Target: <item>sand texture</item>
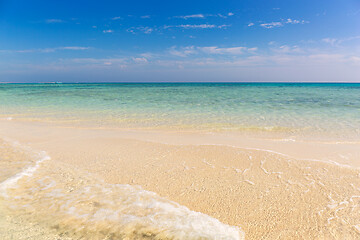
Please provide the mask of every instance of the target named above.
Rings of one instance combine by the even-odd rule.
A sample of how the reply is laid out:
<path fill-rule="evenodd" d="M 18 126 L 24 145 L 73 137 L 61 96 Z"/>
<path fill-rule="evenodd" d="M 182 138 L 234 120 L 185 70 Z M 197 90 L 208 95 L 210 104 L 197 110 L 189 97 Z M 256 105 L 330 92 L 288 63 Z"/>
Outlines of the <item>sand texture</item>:
<path fill-rule="evenodd" d="M 129 230 L 121 228 L 108 219 L 110 212 L 104 213 L 102 222 L 91 223 L 69 216 L 62 206 L 69 204 L 77 208 L 73 213 L 94 213 L 87 220 L 99 215 L 99 209 L 110 209 L 114 211 L 123 207 L 125 199 L 159 203 L 174 204 L 173 216 L 167 215 L 165 207 L 151 208 L 144 216 L 156 216 L 151 211 L 165 211 L 153 220 L 160 226 L 165 221 L 172 232 L 151 224 L 134 227 L 139 235 L 126 235 L 130 239 L 165 239 L 188 236 L 199 239 L 197 235 L 179 235 L 175 226 L 182 220 L 184 224 L 182 228 L 190 230 L 209 231 L 204 225 L 229 233 L 233 231 L 244 232 L 246 239 L 360 239 L 360 182 L 359 157 L 360 147 L 358 143 L 341 144 L 297 142 L 248 139 L 239 136 L 211 135 L 197 135 L 177 133 L 141 132 L 131 132 L 122 130 L 65 128 L 46 124 L 2 121 L 0 125 L 0 136 L 9 141 L 17 140 L 20 144 L 45 153 L 52 158 L 40 163 L 37 172 L 18 181 L 18 186 L 8 191 L 10 196 L 23 196 L 18 200 L 14 200 L 12 208 L 4 199 L 0 204 L 4 217 L 0 217 L 0 238 L 5 239 L 115 239 L 126 236 L 115 232 Z M 9 172 L 21 169 L 23 155 L 15 151 L 17 161 Z M 193 217 L 194 224 L 190 227 L 184 223 Z M 138 192 L 144 190 L 150 191 L 157 196 Z M 219 239 L 227 239 L 227 235 L 219 235 Z M 4 147 L 2 156 L 9 156 Z M 20 208 L 25 202 L 30 208 Z M 192 215 L 198 211 L 205 215 Z M 128 211 L 136 211 L 129 206 Z M 335 160 L 343 165 L 334 164 Z M 55 196 L 54 191 L 61 191 Z"/>

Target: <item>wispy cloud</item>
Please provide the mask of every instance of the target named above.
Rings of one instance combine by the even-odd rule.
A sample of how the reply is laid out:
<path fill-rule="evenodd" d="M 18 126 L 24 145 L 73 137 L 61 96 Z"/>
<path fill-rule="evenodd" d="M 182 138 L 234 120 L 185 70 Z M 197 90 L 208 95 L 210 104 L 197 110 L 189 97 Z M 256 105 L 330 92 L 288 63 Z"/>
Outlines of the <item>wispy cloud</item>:
<path fill-rule="evenodd" d="M 127 67 L 128 62 L 129 62 L 127 58 L 76 58 L 72 59 L 67 59 L 63 60 L 63 63 L 68 64 L 72 66 L 74 66 L 74 64 L 82 66 L 91 66 L 92 70 L 94 68 L 104 67 L 109 68 L 107 67 L 112 67 L 120 69 L 123 69 Z"/>
<path fill-rule="evenodd" d="M 254 52 L 258 49 L 256 47 L 252 48 L 242 47 L 235 47 L 225 48 L 221 48 L 214 46 L 210 46 L 212 47 L 199 47 L 198 49 L 203 52 L 210 54 L 230 54 L 234 55 L 243 54 L 246 52 Z"/>
<path fill-rule="evenodd" d="M 289 77 L 298 81 L 303 81 L 306 79 L 324 81 L 338 81 L 343 78 L 357 81 L 360 71 L 360 58 L 358 54 L 354 53 L 349 54 L 337 52 L 330 53 L 327 51 L 312 51 L 312 49 L 306 49 L 302 52 L 297 54 L 284 54 L 284 52 L 265 52 L 254 50 L 242 46 L 232 47 L 218 47 L 216 46 L 204 47 L 188 46 L 190 47 L 174 47 L 169 50 L 183 52 L 183 58 L 174 58 L 180 54 L 164 54 L 162 53 L 157 56 L 155 61 L 151 61 L 147 58 L 148 54 L 142 55 L 125 56 L 122 58 L 92 58 L 60 59 L 56 62 L 26 65 L 20 69 L 26 71 L 35 69 L 39 70 L 58 71 L 64 71 L 64 70 L 80 72 L 87 74 L 101 73 L 105 70 L 114 72 L 107 72 L 117 81 L 120 75 L 114 73 L 122 74 L 123 72 L 127 77 L 152 76 L 156 79 L 173 80 L 183 80 L 190 76 L 194 76 L 193 72 L 205 74 L 202 76 L 207 80 L 212 79 L 216 81 L 221 79 L 238 81 L 240 77 L 246 79 L 262 81 L 266 75 L 266 80 L 279 81 L 288 81 Z M 291 46 L 283 45 L 278 48 L 286 52 L 295 50 L 297 46 Z M 254 51 L 249 54 L 246 51 Z M 165 69 L 167 71 L 159 71 Z M 346 74 L 344 78 L 344 71 Z"/>
<path fill-rule="evenodd" d="M 250 23 L 246 26 L 250 27 L 256 25 L 254 23 Z"/>
<path fill-rule="evenodd" d="M 216 14 L 210 14 L 207 16 L 213 17 L 217 17 L 226 18 L 236 15 L 234 13 L 230 12 L 226 14 L 220 14 L 222 13 Z"/>
<path fill-rule="evenodd" d="M 71 65 L 75 64 L 84 66 L 99 67 L 113 67 L 122 69 L 135 64 L 146 64 L 150 61 L 144 56 L 136 57 L 126 56 L 128 57 L 118 58 L 82 58 L 64 59 L 63 62 Z"/>
<path fill-rule="evenodd" d="M 31 49 L 13 50 L 0 50 L 0 52 L 9 53 L 37 53 L 35 52 L 42 53 L 49 53 L 54 52 L 60 50 L 70 50 L 79 51 L 86 50 L 90 49 L 90 47 L 72 46 L 65 46 L 63 47 L 47 48 Z"/>
<path fill-rule="evenodd" d="M 321 40 L 322 42 L 332 45 L 332 46 L 339 45 L 345 42 L 355 40 L 359 40 L 360 38 L 360 36 L 351 36 L 353 37 L 341 38 L 342 39 L 334 38 L 325 38 Z"/>
<path fill-rule="evenodd" d="M 218 17 L 225 18 L 230 17 L 235 15 L 234 13 L 230 12 L 229 13 L 221 14 L 223 13 L 213 14 L 195 14 L 189 15 L 177 16 L 173 17 L 176 18 L 189 19 L 198 18 L 203 19 L 209 17 Z"/>
<path fill-rule="evenodd" d="M 288 24 L 302 24 L 309 23 L 309 21 L 301 20 L 296 20 L 288 18 L 285 23 Z"/>
<path fill-rule="evenodd" d="M 136 63 L 140 63 L 145 64 L 143 63 L 148 63 L 148 60 L 144 57 L 133 57 L 132 60 Z"/>
<path fill-rule="evenodd" d="M 182 57 L 186 57 L 192 54 L 195 54 L 197 52 L 194 46 L 186 46 L 188 47 L 184 47 L 180 49 L 175 48 L 177 47 L 172 47 L 169 51 L 170 54 L 175 56 Z"/>
<path fill-rule="evenodd" d="M 242 47 L 235 47 L 223 48 L 215 46 L 199 47 L 192 46 L 189 46 L 180 48 L 172 47 L 169 52 L 172 56 L 173 55 L 181 57 L 186 57 L 190 55 L 198 54 L 217 55 L 239 55 L 247 53 L 253 53 L 257 51 L 256 47 L 252 48 Z"/>
<path fill-rule="evenodd" d="M 66 47 L 60 47 L 56 49 L 63 50 L 86 50 L 90 49 L 89 47 L 85 47 L 73 46 L 70 46 Z"/>
<path fill-rule="evenodd" d="M 34 52 L 43 52 L 45 53 L 50 52 L 54 52 L 60 50 L 68 50 L 81 51 L 90 49 L 90 47 L 71 46 L 66 46 L 64 47 L 49 48 L 39 49 L 35 49 Z"/>
<path fill-rule="evenodd" d="M 143 19 L 147 19 L 151 18 L 150 15 L 145 15 L 143 16 L 139 17 Z"/>
<path fill-rule="evenodd" d="M 118 16 L 117 17 L 113 17 L 112 20 L 117 20 L 122 19 L 122 17 Z"/>
<path fill-rule="evenodd" d="M 309 21 L 301 20 L 297 20 L 288 18 L 288 19 L 280 21 L 272 22 L 268 23 L 264 23 L 260 24 L 260 26 L 265 28 L 270 29 L 278 27 L 282 27 L 287 24 L 304 24 L 309 23 Z M 252 24 L 251 26 L 253 26 Z"/>
<path fill-rule="evenodd" d="M 271 23 L 266 23 L 260 24 L 260 26 L 265 28 L 270 29 L 276 27 L 282 27 L 283 25 L 283 23 L 279 22 L 269 22 Z"/>
<path fill-rule="evenodd" d="M 145 58 L 148 59 L 155 57 L 154 56 L 154 54 L 149 52 L 144 53 L 140 54 L 140 56 Z"/>
<path fill-rule="evenodd" d="M 280 53 L 290 54 L 288 53 L 302 53 L 304 52 L 303 49 L 302 49 L 298 46 L 293 46 L 283 45 L 277 48 L 275 48 L 271 49 L 275 52 Z"/>
<path fill-rule="evenodd" d="M 153 28 L 149 27 L 138 27 L 137 29 L 142 32 L 146 34 L 149 34 L 153 32 L 155 30 Z"/>
<path fill-rule="evenodd" d="M 59 19 L 58 19 L 46 19 L 45 22 L 48 23 L 62 23 L 66 21 Z"/>
<path fill-rule="evenodd" d="M 322 40 L 322 41 L 331 45 L 336 45 L 334 44 L 339 43 L 339 40 L 334 38 L 325 38 L 323 39 Z"/>
<path fill-rule="evenodd" d="M 165 29 L 170 28 L 175 28 L 192 29 L 214 29 L 218 28 L 220 29 L 229 27 L 231 25 L 224 25 L 206 24 L 180 24 L 182 25 L 168 26 L 170 25 L 164 26 Z"/>
<path fill-rule="evenodd" d="M 173 17 L 176 18 L 189 19 L 192 18 L 205 18 L 205 15 L 203 14 L 191 14 L 193 15 L 178 16 Z"/>
<path fill-rule="evenodd" d="M 135 34 L 139 32 L 142 33 L 149 34 L 155 31 L 155 29 L 151 27 L 146 27 L 148 26 L 144 27 L 143 26 L 139 27 L 132 27 L 126 30 L 128 32 Z"/>
<path fill-rule="evenodd" d="M 103 33 L 113 33 L 114 31 L 110 29 L 106 30 L 103 30 Z"/>

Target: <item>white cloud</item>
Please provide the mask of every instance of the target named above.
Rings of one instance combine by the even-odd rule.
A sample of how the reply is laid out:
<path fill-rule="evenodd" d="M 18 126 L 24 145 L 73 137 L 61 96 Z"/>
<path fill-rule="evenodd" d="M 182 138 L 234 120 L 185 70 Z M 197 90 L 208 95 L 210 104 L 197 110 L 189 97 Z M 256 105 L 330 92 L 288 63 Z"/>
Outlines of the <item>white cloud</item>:
<path fill-rule="evenodd" d="M 138 30 L 139 30 L 146 34 L 149 34 L 153 32 L 153 29 L 149 27 L 139 27 Z"/>
<path fill-rule="evenodd" d="M 92 64 L 99 64 L 110 65 L 109 63 L 113 64 L 116 63 L 126 63 L 127 59 L 125 58 L 73 58 L 75 59 L 70 59 L 70 61 L 75 63 Z M 68 61 L 67 59 L 66 61 Z"/>
<path fill-rule="evenodd" d="M 58 50 L 73 50 L 78 51 L 91 49 L 88 47 L 71 46 L 66 46 L 64 47 L 49 48 L 41 49 L 37 49 L 33 51 L 36 52 L 42 52 L 47 53 L 54 52 Z"/>
<path fill-rule="evenodd" d="M 148 60 L 144 57 L 133 57 L 132 60 L 136 63 L 148 63 Z"/>
<path fill-rule="evenodd" d="M 224 27 L 224 29 L 231 26 L 232 25 L 222 24 L 224 25 L 219 25 L 218 28 L 223 29 Z"/>
<path fill-rule="evenodd" d="M 360 65 L 360 57 L 356 56 L 352 56 L 354 57 L 350 57 L 350 60 L 354 63 Z"/>
<path fill-rule="evenodd" d="M 217 26 L 213 24 L 201 24 L 195 25 L 185 24 L 187 25 L 182 24 L 184 25 L 178 25 L 177 27 L 188 29 L 191 28 L 200 28 L 204 29 L 209 28 L 216 28 Z"/>
<path fill-rule="evenodd" d="M 106 30 L 103 30 L 103 33 L 113 33 L 114 31 L 110 29 Z"/>
<path fill-rule="evenodd" d="M 284 25 L 280 22 L 272 22 L 270 23 L 266 23 L 260 24 L 260 26 L 265 28 L 270 29 L 276 27 L 280 27 Z"/>
<path fill-rule="evenodd" d="M 46 21 L 45 19 L 46 23 L 63 23 L 64 21 L 60 19 L 47 19 Z"/>
<path fill-rule="evenodd" d="M 223 14 L 220 13 L 216 14 L 195 14 L 191 15 L 177 16 L 173 17 L 176 18 L 188 19 L 195 18 L 199 18 L 203 19 L 207 17 L 214 17 L 227 18 L 236 14 L 233 13 L 231 12 Z"/>
<path fill-rule="evenodd" d="M 238 47 L 222 48 L 215 46 L 203 47 L 187 46 L 189 47 L 184 47 L 180 48 L 172 47 L 169 52 L 170 54 L 181 57 L 186 57 L 190 55 L 199 54 L 203 54 L 214 55 L 212 54 L 219 55 L 239 55 L 247 53 L 253 53 L 257 51 L 256 47 L 252 48 L 242 47 Z"/>
<path fill-rule="evenodd" d="M 354 36 L 352 37 L 344 38 L 340 39 L 334 38 L 325 38 L 321 40 L 321 41 L 329 44 L 333 46 L 342 44 L 343 43 L 349 41 L 356 40 L 360 39 L 360 36 Z"/>
<path fill-rule="evenodd" d="M 356 40 L 360 39 L 360 36 L 352 36 L 354 37 L 350 37 L 343 39 L 341 40 L 343 41 L 347 41 Z"/>
<path fill-rule="evenodd" d="M 128 29 L 125 31 L 135 34 L 139 32 L 146 33 L 144 34 L 149 34 L 153 32 L 154 30 L 153 28 L 149 27 L 133 27 Z"/>
<path fill-rule="evenodd" d="M 149 59 L 154 57 L 154 54 L 148 52 L 140 54 L 140 56 L 145 57 L 143 58 Z"/>
<path fill-rule="evenodd" d="M 300 47 L 296 46 L 292 46 L 285 45 L 281 46 L 277 48 L 271 49 L 275 52 L 282 53 L 287 53 L 285 54 L 292 53 L 302 53 L 303 51 Z"/>
<path fill-rule="evenodd" d="M 210 15 L 213 16 L 217 16 L 223 18 L 227 18 L 229 16 L 221 14 L 216 14 L 218 15 Z"/>
<path fill-rule="evenodd" d="M 342 54 L 328 54 L 325 53 L 321 54 L 313 54 L 291 55 L 278 54 L 270 55 L 249 55 L 231 58 L 217 58 L 215 57 L 195 58 L 180 60 L 161 60 L 157 62 L 165 66 L 176 66 L 181 65 L 187 68 L 192 68 L 196 69 L 203 68 L 207 68 L 210 70 L 229 68 L 234 68 L 248 66 L 265 66 L 290 68 L 295 67 L 300 69 L 306 66 L 313 69 L 318 69 L 318 67 L 325 67 L 329 69 L 335 68 L 341 65 L 344 66 L 352 65 L 350 66 L 356 66 L 360 65 L 360 57 L 358 56 Z M 322 74 L 321 70 L 318 71 Z"/>
<path fill-rule="evenodd" d="M 325 38 L 323 39 L 322 40 L 322 41 L 331 45 L 335 45 L 339 40 L 334 38 Z"/>
<path fill-rule="evenodd" d="M 221 29 L 229 27 L 231 25 L 224 25 L 206 24 L 180 24 L 182 25 L 177 25 L 173 26 L 169 25 L 164 26 L 164 29 L 173 28 L 193 29 L 217 29 L 215 28 Z"/>
<path fill-rule="evenodd" d="M 113 17 L 112 20 L 116 20 L 123 19 L 119 16 L 115 17 Z"/>
<path fill-rule="evenodd" d="M 203 79 L 215 81 L 238 81 L 244 79 L 251 81 L 299 81 L 359 81 L 360 67 L 360 54 L 352 52 L 348 54 L 344 53 L 330 53 L 327 51 L 312 51 L 312 49 L 304 49 L 304 52 L 296 55 L 279 53 L 270 51 L 265 53 L 246 54 L 248 50 L 244 47 L 223 48 L 215 46 L 207 47 L 207 51 L 214 52 L 209 54 L 201 51 L 201 47 L 189 46 L 191 47 L 181 48 L 173 47 L 173 50 L 180 52 L 185 50 L 194 52 L 194 56 L 187 58 L 171 58 L 171 56 L 163 54 L 157 55 L 156 61 L 149 61 L 146 56 L 139 55 L 129 56 L 122 59 L 111 58 L 97 59 L 93 58 L 73 59 L 62 59 L 56 62 L 28 65 L 20 69 L 20 71 L 33 71 L 34 68 L 43 70 L 69 72 L 73 71 L 91 75 L 104 73 L 102 70 L 106 69 L 106 73 L 116 81 L 121 76 L 125 76 L 136 79 L 146 76 L 151 80 L 157 79 L 166 80 L 170 79 L 174 81 L 185 80 L 189 81 L 194 80 Z M 282 49 L 287 49 L 287 47 L 282 47 Z M 290 49 L 294 46 L 288 46 Z"/>
<path fill-rule="evenodd" d="M 264 23 L 260 24 L 260 26 L 265 28 L 270 29 L 277 27 L 282 27 L 286 24 L 304 24 L 309 23 L 309 21 L 301 20 L 295 20 L 288 18 L 288 19 L 276 22 Z"/>
<path fill-rule="evenodd" d="M 189 55 L 194 54 L 198 51 L 196 51 L 194 46 L 187 46 L 189 47 L 184 47 L 179 50 L 176 49 L 176 47 L 172 47 L 169 52 L 170 54 L 181 57 L 187 57 Z"/>
<path fill-rule="evenodd" d="M 141 18 L 145 19 L 149 19 L 150 17 L 150 15 L 143 15 L 145 16 L 141 16 Z"/>
<path fill-rule="evenodd" d="M 76 66 L 90 66 L 93 70 L 93 68 L 110 67 L 119 69 L 123 69 L 127 67 L 129 63 L 130 62 L 128 58 L 76 58 L 72 59 L 66 59 L 62 60 L 62 63 L 67 64 L 68 64 L 73 67 Z"/>
<path fill-rule="evenodd" d="M 84 47 L 74 46 L 71 46 L 67 47 L 61 47 L 56 49 L 65 50 L 86 50 L 90 48 L 88 47 Z"/>
<path fill-rule="evenodd" d="M 195 14 L 191 15 L 179 16 L 175 16 L 175 18 L 181 18 L 185 19 L 194 18 L 204 18 L 206 17 L 202 14 Z"/>
<path fill-rule="evenodd" d="M 214 46 L 210 47 L 200 47 L 198 48 L 199 50 L 208 54 L 228 54 L 235 55 L 242 54 L 246 52 L 253 52 L 257 50 L 257 48 L 238 47 L 225 48 L 221 48 Z"/>
<path fill-rule="evenodd" d="M 71 46 L 67 46 L 63 47 L 48 48 L 32 49 L 14 50 L 1 50 L 1 52 L 14 53 L 34 53 L 38 52 L 43 53 L 49 53 L 54 52 L 60 50 L 73 50 L 77 51 L 82 50 L 87 50 L 91 48 L 89 47 Z"/>
<path fill-rule="evenodd" d="M 254 26 L 254 23 L 249 23 L 247 26 L 249 27 Z"/>
<path fill-rule="evenodd" d="M 293 20 L 289 18 L 288 18 L 285 23 L 288 24 L 302 24 L 309 23 L 309 21 L 301 20 Z"/>

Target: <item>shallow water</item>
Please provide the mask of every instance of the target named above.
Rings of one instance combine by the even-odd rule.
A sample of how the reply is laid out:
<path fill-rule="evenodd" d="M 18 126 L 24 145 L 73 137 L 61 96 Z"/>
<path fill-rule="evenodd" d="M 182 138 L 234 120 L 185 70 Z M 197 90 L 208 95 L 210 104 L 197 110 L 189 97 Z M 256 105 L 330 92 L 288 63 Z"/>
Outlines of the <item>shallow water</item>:
<path fill-rule="evenodd" d="M 49 229 L 55 229 L 63 235 L 75 239 L 224 239 L 244 239 L 244 232 L 238 227 L 229 226 L 213 218 L 201 213 L 192 211 L 185 207 L 160 197 L 155 193 L 144 190 L 140 187 L 121 184 L 107 184 L 87 174 L 77 172 L 68 167 L 51 161 L 45 152 L 35 152 L 18 144 L 1 141 L 0 146 L 0 163 L 2 171 L 0 178 L 0 209 L 6 208 L 8 213 L 15 218 L 20 217 L 26 222 L 36 222 Z M 0 232 L 0 236 L 11 239 L 10 233 Z"/>
<path fill-rule="evenodd" d="M 323 136 L 325 135 L 354 140 L 360 140 L 360 84 L 310 84 L 300 83 L 296 84 L 264 83 L 186 83 L 152 84 L 117 84 L 106 83 L 102 84 L 0 84 L 0 117 L 8 119 L 19 119 L 51 121 L 82 125 L 122 127 L 143 128 L 159 128 L 192 129 L 212 131 L 231 131 L 282 132 L 292 136 L 308 134 Z"/>

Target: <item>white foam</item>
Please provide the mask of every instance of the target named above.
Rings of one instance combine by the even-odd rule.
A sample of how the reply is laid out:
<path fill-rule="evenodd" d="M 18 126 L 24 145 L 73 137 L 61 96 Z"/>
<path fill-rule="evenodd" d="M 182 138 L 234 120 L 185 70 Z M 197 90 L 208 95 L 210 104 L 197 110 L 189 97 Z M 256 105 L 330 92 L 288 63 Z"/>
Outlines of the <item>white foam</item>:
<path fill-rule="evenodd" d="M 237 240 L 244 239 L 244 234 L 239 227 L 234 227 L 221 223 L 220 221 L 205 214 L 189 210 L 188 208 L 162 198 L 152 192 L 136 188 L 130 185 L 115 184 L 117 185 L 105 184 L 107 185 L 95 185 L 80 189 L 62 198 L 56 199 L 57 204 L 61 204 L 59 214 L 65 214 L 73 218 L 79 219 L 80 223 L 89 225 L 95 229 L 97 225 L 102 227 L 105 221 L 108 226 L 112 226 L 111 231 L 125 232 L 131 229 L 131 233 L 135 233 L 139 235 L 150 234 L 161 239 L 163 237 L 171 239 L 218 239 Z M 92 212 L 83 208 L 83 205 L 88 206 L 91 202 L 96 202 L 99 208 Z M 76 205 L 80 202 L 84 204 L 80 206 Z"/>
<path fill-rule="evenodd" d="M 209 144 L 205 143 L 207 144 L 195 144 L 198 146 L 223 146 L 230 147 L 238 149 L 247 150 L 261 151 L 271 153 L 285 157 L 290 158 L 292 158 L 298 160 L 308 161 L 325 163 L 338 166 L 338 167 L 354 169 L 360 169 L 359 167 L 356 167 L 345 164 L 341 164 L 335 161 L 329 160 L 322 160 L 310 158 L 296 158 L 290 155 L 275 151 L 266 149 L 256 148 L 247 147 L 243 147 L 227 144 Z M 250 156 L 249 159 L 251 159 Z M 179 144 L 182 145 L 184 144 Z"/>
<path fill-rule="evenodd" d="M 0 118 L 0 120 L 6 120 L 10 121 L 13 120 L 13 117 L 7 117 L 5 118 Z"/>
<path fill-rule="evenodd" d="M 14 186 L 21 178 L 26 177 L 24 176 L 30 177 L 34 174 L 39 167 L 42 162 L 50 159 L 50 157 L 45 154 L 45 152 L 40 153 L 43 155 L 39 160 L 35 162 L 35 165 L 25 168 L 20 172 L 13 176 L 0 183 L 0 196 L 7 197 L 7 189 L 8 189 Z"/>
<path fill-rule="evenodd" d="M 90 231 L 114 233 L 131 238 L 135 236 L 152 236 L 156 239 L 199 239 L 240 240 L 245 238 L 244 232 L 238 227 L 225 224 L 214 218 L 202 213 L 193 211 L 176 203 L 160 197 L 156 193 L 144 190 L 138 187 L 124 184 L 106 184 L 98 181 L 84 185 L 71 185 L 66 179 L 61 177 L 63 172 L 51 172 L 43 171 L 37 174 L 33 174 L 38 170 L 42 162 L 51 159 L 45 152 L 41 152 L 37 161 L 31 166 L 25 168 L 20 172 L 0 183 L 0 195 L 13 206 L 22 209 L 30 208 L 42 216 L 52 218 L 44 222 L 58 224 L 70 231 L 78 231 L 82 229 L 86 232 Z M 25 190 L 13 192 L 9 189 L 17 187 Z M 30 177 L 29 181 L 19 182 L 23 177 Z"/>

